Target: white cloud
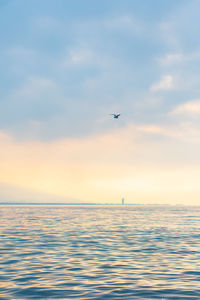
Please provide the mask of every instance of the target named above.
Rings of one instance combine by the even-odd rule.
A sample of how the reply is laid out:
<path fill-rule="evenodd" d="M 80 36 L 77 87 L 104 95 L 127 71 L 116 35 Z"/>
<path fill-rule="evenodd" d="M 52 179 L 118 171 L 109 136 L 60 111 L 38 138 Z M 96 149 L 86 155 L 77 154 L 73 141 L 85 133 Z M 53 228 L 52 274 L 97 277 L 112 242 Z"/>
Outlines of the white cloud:
<path fill-rule="evenodd" d="M 170 48 L 179 49 L 180 47 L 180 42 L 175 29 L 176 29 L 176 22 L 175 24 L 170 20 L 166 21 L 168 22 L 162 22 L 160 25 L 160 36 L 164 43 L 166 43 Z"/>
<path fill-rule="evenodd" d="M 119 16 L 112 17 L 110 18 L 105 20 L 103 25 L 108 29 L 124 30 L 132 33 L 138 35 L 136 34 L 141 34 L 141 33 L 143 30 L 143 24 L 137 20 L 133 16 L 129 15 L 121 15 Z"/>
<path fill-rule="evenodd" d="M 192 142 L 196 144 L 199 144 L 200 131 L 199 128 L 195 128 L 194 124 L 193 124 L 189 122 L 183 122 L 183 123 L 172 125 L 158 126 L 160 125 L 145 125 L 139 126 L 137 127 L 138 131 L 144 134 L 151 135 L 159 135 L 163 137 L 164 137 L 181 141 Z"/>
<path fill-rule="evenodd" d="M 84 64 L 90 62 L 94 60 L 94 54 L 91 50 L 87 49 L 71 49 L 69 52 L 69 58 L 71 63 L 76 64 Z"/>
<path fill-rule="evenodd" d="M 81 44 L 76 47 L 71 47 L 65 54 L 61 61 L 60 65 L 65 68 L 72 67 L 90 67 L 107 68 L 113 64 L 113 59 L 99 52 L 91 46 L 91 47 L 83 45 L 80 43 Z"/>
<path fill-rule="evenodd" d="M 184 60 L 184 56 L 182 54 L 178 53 L 169 53 L 167 54 L 163 57 L 159 59 L 159 63 L 164 66 L 167 66 L 179 63 L 183 61 Z"/>
<path fill-rule="evenodd" d="M 53 81 L 46 78 L 35 77 L 29 78 L 25 85 L 18 89 L 17 94 L 19 96 L 28 97 L 32 97 L 41 95 L 41 96 L 45 93 L 46 93 L 50 90 L 54 89 L 56 88 L 56 84 Z"/>
<path fill-rule="evenodd" d="M 166 90 L 170 90 L 174 88 L 174 80 L 172 76 L 170 75 L 166 75 L 162 77 L 160 81 L 152 85 L 150 89 L 153 91 Z"/>
<path fill-rule="evenodd" d="M 173 66 L 181 63 L 184 64 L 195 62 L 200 59 L 200 53 L 199 48 L 198 50 L 192 51 L 186 53 L 182 53 L 176 52 L 178 53 L 167 53 L 163 56 L 159 58 L 157 60 L 159 64 L 163 67 L 171 67 Z"/>
<path fill-rule="evenodd" d="M 191 114 L 193 115 L 200 114 L 200 99 L 194 99 L 196 100 L 189 101 L 185 103 L 178 105 L 172 112 L 172 114 Z"/>
<path fill-rule="evenodd" d="M 154 125 L 142 125 L 144 126 L 140 126 L 139 125 L 138 130 L 145 133 L 154 134 L 162 134 L 163 132 L 162 128 L 158 126 Z"/>

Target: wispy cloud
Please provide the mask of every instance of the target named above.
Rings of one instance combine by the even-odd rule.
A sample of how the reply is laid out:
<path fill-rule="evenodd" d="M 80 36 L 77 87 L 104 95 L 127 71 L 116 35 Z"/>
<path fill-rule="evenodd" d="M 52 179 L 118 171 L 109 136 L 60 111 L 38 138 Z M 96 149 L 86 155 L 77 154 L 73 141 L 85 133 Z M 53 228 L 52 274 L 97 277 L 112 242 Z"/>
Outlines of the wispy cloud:
<path fill-rule="evenodd" d="M 144 134 L 157 136 L 164 137 L 167 141 L 168 137 L 169 139 L 173 139 L 180 142 L 189 142 L 195 144 L 199 144 L 200 132 L 199 128 L 190 122 L 182 122 L 181 123 L 177 122 L 175 124 L 159 125 L 147 125 L 137 126 L 138 130 L 142 133 Z"/>
<path fill-rule="evenodd" d="M 103 27 L 104 25 L 107 30 L 122 30 L 122 31 L 136 35 L 138 35 L 144 33 L 144 24 L 137 19 L 136 18 L 133 14 L 120 14 L 122 15 L 114 16 L 109 17 L 111 18 L 106 18 L 103 22 Z"/>
<path fill-rule="evenodd" d="M 200 113 L 200 99 L 195 99 L 181 104 L 175 107 L 175 108 L 172 112 L 172 114 L 177 115 L 199 115 Z"/>
<path fill-rule="evenodd" d="M 173 76 L 169 75 L 166 75 L 162 77 L 160 81 L 152 85 L 150 89 L 155 92 L 158 91 L 172 90 L 175 86 L 174 85 L 174 80 Z"/>
<path fill-rule="evenodd" d="M 75 47 L 71 47 L 67 52 L 62 63 L 63 67 L 83 67 L 83 66 L 87 69 L 91 67 L 96 68 L 94 67 L 102 69 L 111 65 L 112 61 L 112 59 L 101 53 L 91 45 L 85 46 L 80 43 L 80 45 Z"/>
<path fill-rule="evenodd" d="M 79 64 L 90 63 L 94 58 L 94 53 L 88 49 L 71 49 L 69 52 L 70 61 L 75 64 Z"/>
<path fill-rule="evenodd" d="M 30 97 L 35 99 L 39 96 L 41 99 L 44 95 L 44 93 L 52 93 L 52 90 L 56 89 L 57 86 L 56 83 L 51 80 L 47 78 L 39 77 L 32 77 L 27 80 L 24 85 L 17 90 L 15 96 L 18 97 L 27 97 L 27 100 L 31 98 Z"/>
<path fill-rule="evenodd" d="M 158 61 L 161 65 L 162 66 L 170 66 L 180 63 L 184 61 L 184 56 L 182 54 L 178 53 L 169 53 L 163 56 L 163 57 L 158 59 Z"/>

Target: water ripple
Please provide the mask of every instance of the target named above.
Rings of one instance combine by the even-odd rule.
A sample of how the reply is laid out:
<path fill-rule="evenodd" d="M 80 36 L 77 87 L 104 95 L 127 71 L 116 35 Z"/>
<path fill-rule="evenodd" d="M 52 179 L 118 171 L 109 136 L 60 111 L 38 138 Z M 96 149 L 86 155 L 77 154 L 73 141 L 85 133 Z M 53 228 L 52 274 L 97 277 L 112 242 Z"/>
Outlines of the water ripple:
<path fill-rule="evenodd" d="M 0 238 L 0 299 L 77 299 L 81 300 L 88 299 L 102 300 L 107 299 L 200 299 L 199 283 L 200 279 L 200 246 L 199 242 L 200 232 L 200 207 L 120 206 L 0 206 L 1 221 Z"/>

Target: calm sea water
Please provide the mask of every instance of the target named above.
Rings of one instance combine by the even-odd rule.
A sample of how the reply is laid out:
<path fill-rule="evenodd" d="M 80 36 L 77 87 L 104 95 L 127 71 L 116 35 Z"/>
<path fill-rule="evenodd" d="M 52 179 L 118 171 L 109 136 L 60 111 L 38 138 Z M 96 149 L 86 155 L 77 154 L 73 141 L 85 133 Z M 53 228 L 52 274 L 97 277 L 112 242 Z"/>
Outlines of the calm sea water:
<path fill-rule="evenodd" d="M 0 206 L 1 228 L 0 233 L 0 299 L 118 299 L 200 299 L 200 207 L 186 207 L 132 206 Z"/>

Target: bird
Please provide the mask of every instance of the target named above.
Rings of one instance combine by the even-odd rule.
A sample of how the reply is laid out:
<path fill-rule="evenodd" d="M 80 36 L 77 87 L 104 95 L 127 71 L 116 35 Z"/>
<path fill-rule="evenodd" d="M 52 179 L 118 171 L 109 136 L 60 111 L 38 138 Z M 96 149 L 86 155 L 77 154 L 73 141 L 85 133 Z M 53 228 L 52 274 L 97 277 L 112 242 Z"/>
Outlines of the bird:
<path fill-rule="evenodd" d="M 111 114 L 109 115 L 113 115 L 114 120 L 115 119 L 118 119 L 120 115 L 121 114 Z"/>

